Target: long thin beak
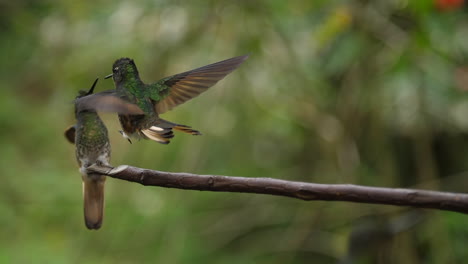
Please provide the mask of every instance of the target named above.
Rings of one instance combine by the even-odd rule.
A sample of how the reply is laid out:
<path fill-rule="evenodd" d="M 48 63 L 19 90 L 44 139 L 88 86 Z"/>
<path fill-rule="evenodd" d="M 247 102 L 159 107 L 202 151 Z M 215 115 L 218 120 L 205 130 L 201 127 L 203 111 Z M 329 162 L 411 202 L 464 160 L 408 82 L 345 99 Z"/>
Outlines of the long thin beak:
<path fill-rule="evenodd" d="M 88 91 L 86 95 L 88 95 L 92 94 L 97 83 L 99 79 L 100 78 L 96 78 L 96 79 L 93 84 L 89 91 Z"/>
<path fill-rule="evenodd" d="M 113 75 L 114 74 L 110 74 L 106 76 L 105 75 L 105 79 L 111 78 Z"/>

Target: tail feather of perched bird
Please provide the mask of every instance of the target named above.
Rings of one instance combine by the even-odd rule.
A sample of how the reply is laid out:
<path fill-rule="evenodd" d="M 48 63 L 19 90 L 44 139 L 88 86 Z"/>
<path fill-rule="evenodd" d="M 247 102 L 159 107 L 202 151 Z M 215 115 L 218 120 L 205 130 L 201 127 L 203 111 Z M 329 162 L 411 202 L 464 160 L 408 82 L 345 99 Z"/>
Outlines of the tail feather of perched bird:
<path fill-rule="evenodd" d="M 117 60 L 113 66 L 113 73 L 105 78 L 113 77 L 116 89 L 115 91 L 110 91 L 105 95 L 108 96 L 113 93 L 128 102 L 136 105 L 144 112 L 143 114 L 119 113 L 119 120 L 123 130 L 122 134 L 125 137 L 141 137 L 146 139 L 150 139 L 163 144 L 168 144 L 173 136 L 172 130 L 180 131 L 192 135 L 202 135 L 199 131 L 192 129 L 188 126 L 176 124 L 160 119 L 159 115 L 199 95 L 215 84 L 237 68 L 249 57 L 245 55 L 232 58 L 188 71 L 167 77 L 151 84 L 146 84 L 142 82 L 139 76 L 138 70 L 133 60 L 128 58 L 122 58 Z M 121 109 L 128 109 L 132 107 L 125 105 L 118 108 Z M 102 107 L 115 110 L 118 107 Z M 164 125 L 170 125 L 166 128 Z M 172 131 L 165 131 L 169 129 Z"/>
<path fill-rule="evenodd" d="M 88 229 L 98 229 L 101 227 L 103 219 L 104 201 L 104 190 L 105 176 L 99 175 L 88 175 L 85 177 L 83 177 L 83 186 L 84 208 L 84 214 L 85 224 Z"/>

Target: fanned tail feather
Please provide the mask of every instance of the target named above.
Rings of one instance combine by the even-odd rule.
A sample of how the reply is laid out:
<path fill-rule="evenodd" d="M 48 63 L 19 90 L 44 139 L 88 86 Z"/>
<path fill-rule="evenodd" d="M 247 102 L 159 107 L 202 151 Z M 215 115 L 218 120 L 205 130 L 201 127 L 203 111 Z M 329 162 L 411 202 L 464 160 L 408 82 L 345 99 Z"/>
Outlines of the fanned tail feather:
<path fill-rule="evenodd" d="M 191 128 L 191 127 L 183 125 L 176 125 L 178 126 L 174 126 L 174 128 L 175 130 L 183 132 L 188 134 L 195 135 L 202 135 L 199 131 L 192 129 Z"/>
<path fill-rule="evenodd" d="M 150 128 L 141 130 L 141 133 L 147 138 L 153 140 L 162 144 L 170 144 L 170 139 L 174 137 L 173 129 L 179 131 L 189 134 L 194 135 L 202 135 L 199 131 L 192 129 L 189 126 L 177 124 L 161 119 L 159 124 L 151 126 Z"/>
<path fill-rule="evenodd" d="M 170 143 L 170 139 L 174 137 L 174 135 L 172 131 L 172 129 L 154 129 L 159 127 L 152 126 L 151 128 L 141 130 L 144 136 L 148 137 L 147 138 L 155 141 L 162 144 L 168 144 Z"/>

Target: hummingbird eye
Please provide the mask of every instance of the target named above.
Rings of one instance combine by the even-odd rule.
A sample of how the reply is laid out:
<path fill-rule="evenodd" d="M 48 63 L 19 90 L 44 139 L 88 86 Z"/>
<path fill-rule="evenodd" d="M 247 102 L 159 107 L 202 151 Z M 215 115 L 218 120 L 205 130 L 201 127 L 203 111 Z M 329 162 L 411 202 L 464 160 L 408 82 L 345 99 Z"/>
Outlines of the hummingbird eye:
<path fill-rule="evenodd" d="M 117 67 L 116 67 L 114 68 L 114 72 L 116 72 L 120 69 Z"/>

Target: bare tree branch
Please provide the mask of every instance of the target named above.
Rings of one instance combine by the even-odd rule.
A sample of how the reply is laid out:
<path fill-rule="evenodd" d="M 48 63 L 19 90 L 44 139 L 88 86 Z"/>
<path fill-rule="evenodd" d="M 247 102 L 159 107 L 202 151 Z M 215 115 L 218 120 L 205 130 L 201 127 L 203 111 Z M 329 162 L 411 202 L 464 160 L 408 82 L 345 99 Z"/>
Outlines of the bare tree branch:
<path fill-rule="evenodd" d="M 371 187 L 347 184 L 321 184 L 291 181 L 268 178 L 253 178 L 210 175 L 200 175 L 188 173 L 175 173 L 151 170 L 124 165 L 114 168 L 94 165 L 88 168 L 89 172 L 98 173 L 120 179 L 139 183 L 146 186 L 157 186 L 171 188 L 206 191 L 252 193 L 292 197 L 308 201 L 312 200 L 335 201 L 345 201 L 361 203 L 382 204 L 437 209 L 464 213 L 468 213 L 468 194 L 411 189 Z"/>

